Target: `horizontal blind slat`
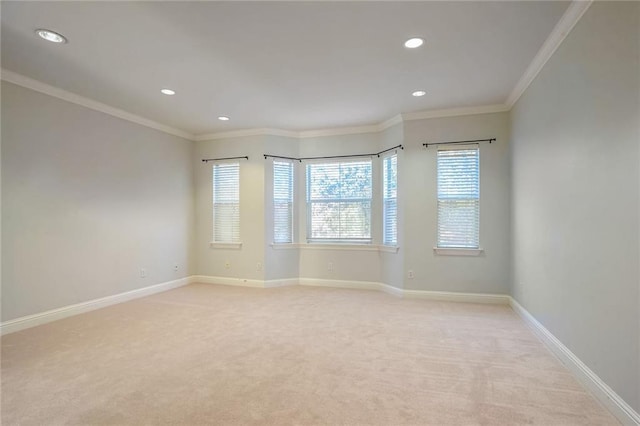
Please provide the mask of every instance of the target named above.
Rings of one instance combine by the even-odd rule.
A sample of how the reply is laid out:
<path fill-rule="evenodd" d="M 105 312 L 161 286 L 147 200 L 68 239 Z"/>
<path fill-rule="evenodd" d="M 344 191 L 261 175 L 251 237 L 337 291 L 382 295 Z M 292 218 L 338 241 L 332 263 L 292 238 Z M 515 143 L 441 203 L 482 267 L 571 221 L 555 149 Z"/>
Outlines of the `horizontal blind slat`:
<path fill-rule="evenodd" d="M 239 163 L 222 163 L 213 165 L 213 222 L 214 226 L 213 239 L 216 242 L 240 242 L 240 237 L 239 212 L 240 208 L 239 185 Z"/>
<path fill-rule="evenodd" d="M 274 215 L 274 242 L 279 243 L 293 243 L 293 163 L 285 161 L 273 161 L 273 177 L 274 191 L 273 195 Z"/>
<path fill-rule="evenodd" d="M 437 154 L 438 204 L 438 247 L 479 248 L 479 198 L 480 194 L 479 173 L 479 148 L 456 150 L 439 150 Z"/>
<path fill-rule="evenodd" d="M 383 163 L 383 244 L 388 245 L 393 245 L 397 244 L 397 155 L 393 155 L 384 158 Z"/>
<path fill-rule="evenodd" d="M 372 160 L 349 161 L 307 164 L 307 173 L 308 235 L 309 240 L 339 240 L 370 241 L 371 235 Z"/>

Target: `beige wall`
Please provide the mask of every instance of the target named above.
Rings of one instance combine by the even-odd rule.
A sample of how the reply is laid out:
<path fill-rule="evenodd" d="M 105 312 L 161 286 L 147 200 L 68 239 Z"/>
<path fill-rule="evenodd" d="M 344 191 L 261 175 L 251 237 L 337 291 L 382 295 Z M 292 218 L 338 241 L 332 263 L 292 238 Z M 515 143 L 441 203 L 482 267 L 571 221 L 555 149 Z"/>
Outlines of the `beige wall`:
<path fill-rule="evenodd" d="M 264 164 L 265 185 L 264 198 L 265 212 L 264 216 L 265 230 L 265 243 L 264 247 L 265 253 L 265 280 L 286 279 L 295 279 L 299 277 L 299 252 L 298 248 L 290 249 L 274 249 L 272 244 L 274 240 L 273 229 L 273 158 L 262 160 Z M 262 154 L 278 155 L 295 158 L 299 157 L 299 147 L 298 140 L 294 138 L 271 136 L 265 136 L 265 150 Z M 294 195 L 298 188 L 304 185 L 304 181 L 300 180 L 296 174 L 294 178 Z M 294 226 L 294 240 L 298 238 L 298 229 Z M 294 208 L 294 224 L 298 222 L 297 212 Z M 297 162 L 295 167 L 300 167 Z"/>
<path fill-rule="evenodd" d="M 258 136 L 197 142 L 194 163 L 206 158 L 250 155 L 249 161 L 241 160 L 241 237 L 243 244 L 239 249 L 211 249 L 211 164 L 196 164 L 197 233 L 197 274 L 244 279 L 267 280 L 304 278 L 351 281 L 382 282 L 399 288 L 480 293 L 507 293 L 509 268 L 509 198 L 508 113 L 498 113 L 413 121 L 396 125 L 382 132 L 297 139 L 272 136 Z M 276 249 L 272 247 L 272 161 L 264 159 L 263 154 L 308 157 L 373 153 L 402 143 L 406 150 L 399 150 L 399 252 L 391 253 L 356 249 L 318 249 L 306 244 L 305 163 L 297 163 L 296 186 L 297 208 L 295 239 L 302 247 L 293 249 Z M 437 217 L 435 149 L 425 149 L 420 145 L 426 140 L 474 139 L 480 137 L 497 137 L 498 142 L 481 147 L 481 243 L 485 251 L 481 257 L 434 256 Z M 382 243 L 381 159 L 373 157 L 374 197 L 372 203 L 372 234 L 374 246 Z M 408 269 L 414 270 L 415 279 L 407 279 Z M 258 261 L 264 266 L 261 272 L 256 267 Z M 223 266 L 227 259 L 232 266 L 228 269 Z"/>
<path fill-rule="evenodd" d="M 259 280 L 264 280 L 265 214 L 264 194 L 265 190 L 265 161 L 263 157 L 265 141 L 265 136 L 253 136 L 255 137 L 238 138 L 201 142 L 197 142 L 193 162 L 195 166 L 196 220 L 196 273 L 201 275 Z M 211 248 L 213 229 L 212 200 L 212 177 L 213 163 L 203 163 L 201 159 L 231 157 L 248 156 L 249 160 L 236 160 L 240 166 L 240 238 L 243 245 L 239 248 Z M 225 268 L 228 261 L 230 268 Z M 262 265 L 259 269 L 258 262 Z"/>
<path fill-rule="evenodd" d="M 588 10 L 512 110 L 513 296 L 591 369 L 636 410 L 640 410 L 640 322 L 639 227 L 640 59 L 640 3 L 595 2 Z"/>
<path fill-rule="evenodd" d="M 405 122 L 404 130 L 405 147 L 403 166 L 399 173 L 403 186 L 402 200 L 404 211 L 405 288 L 409 289 L 506 294 L 509 290 L 509 207 L 509 113 L 495 113 Z M 437 147 L 424 148 L 421 143 L 428 142 L 467 140 L 479 138 L 496 138 L 497 142 L 480 144 L 480 245 L 484 250 L 483 255 L 475 257 L 435 255 L 433 249 L 437 243 L 437 176 L 436 161 Z M 406 279 L 406 272 L 409 268 L 414 271 L 415 279 Z"/>
<path fill-rule="evenodd" d="M 2 82 L 2 321 L 181 278 L 192 274 L 194 220 L 192 155 L 193 143 L 8 83 Z M 140 278 L 140 268 L 147 269 L 147 278 Z"/>

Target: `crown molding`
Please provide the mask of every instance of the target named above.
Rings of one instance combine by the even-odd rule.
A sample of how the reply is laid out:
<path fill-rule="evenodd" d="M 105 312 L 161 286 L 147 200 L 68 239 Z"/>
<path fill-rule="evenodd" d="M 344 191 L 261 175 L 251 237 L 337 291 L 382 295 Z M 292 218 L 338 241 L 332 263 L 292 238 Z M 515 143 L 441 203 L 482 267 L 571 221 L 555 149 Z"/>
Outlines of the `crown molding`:
<path fill-rule="evenodd" d="M 372 133 L 376 133 L 380 131 L 379 124 L 375 124 L 371 125 L 349 127 L 331 128 L 315 130 L 301 131 L 298 137 L 302 139 L 309 138 L 323 137 L 345 135 L 361 134 Z"/>
<path fill-rule="evenodd" d="M 0 78 L 4 81 L 91 109 L 172 135 L 194 141 L 203 141 L 256 136 L 278 136 L 299 139 L 381 132 L 404 121 L 499 112 L 507 111 L 509 108 L 504 105 L 493 105 L 473 107 L 422 111 L 418 112 L 399 114 L 377 124 L 361 126 L 322 129 L 303 131 L 292 131 L 283 129 L 267 128 L 258 128 L 196 135 L 128 112 L 59 88 L 5 69 L 0 69 Z"/>
<path fill-rule="evenodd" d="M 194 141 L 204 141 L 224 139 L 229 138 L 233 138 L 257 136 L 277 136 L 295 138 L 299 138 L 299 132 L 270 128 L 254 128 L 252 129 L 246 129 L 231 131 L 212 133 L 195 135 L 193 138 Z"/>
<path fill-rule="evenodd" d="M 399 114 L 382 122 L 371 125 L 298 131 L 270 128 L 257 128 L 195 135 L 93 100 L 4 69 L 0 69 L 2 80 L 98 111 L 141 125 L 193 141 L 206 141 L 233 138 L 257 136 L 278 136 L 298 139 L 382 132 L 388 128 L 406 121 L 503 112 L 509 111 L 529 86 L 590 6 L 594 0 L 574 0 L 568 7 L 524 73 L 503 104 L 421 111 Z"/>
<path fill-rule="evenodd" d="M 361 126 L 332 128 L 303 131 L 290 131 L 281 129 L 261 128 L 195 135 L 194 141 L 206 141 L 240 137 L 259 136 L 281 136 L 300 139 L 347 135 L 373 133 L 378 133 L 398 124 L 408 121 L 437 118 L 482 114 L 505 112 L 510 109 L 507 105 L 501 104 L 470 107 L 430 110 L 399 114 L 384 121 L 376 124 Z"/>
<path fill-rule="evenodd" d="M 380 127 L 380 131 L 386 130 L 386 129 L 401 123 L 404 121 L 402 116 L 401 114 L 397 114 L 397 115 L 390 118 L 390 119 L 386 120 L 378 125 Z"/>
<path fill-rule="evenodd" d="M 399 114 L 378 124 L 360 126 L 331 128 L 301 131 L 291 131 L 282 129 L 268 128 L 259 128 L 195 135 L 194 141 L 206 141 L 232 138 L 258 136 L 279 136 L 300 139 L 333 136 L 372 133 L 376 133 L 403 122 L 402 116 Z"/>
<path fill-rule="evenodd" d="M 594 0 L 573 0 L 550 34 L 520 79 L 507 98 L 505 103 L 510 109 L 515 104 L 539 73 L 591 5 Z"/>
<path fill-rule="evenodd" d="M 76 94 L 5 69 L 0 69 L 0 76 L 1 80 L 32 90 L 66 101 L 128 121 L 166 133 L 171 135 L 176 136 L 193 141 L 194 135 L 185 131 L 171 127 L 105 104 Z"/>
<path fill-rule="evenodd" d="M 409 121 L 427 119 L 449 117 L 481 114 L 505 112 L 510 109 L 507 105 L 501 104 L 494 105 L 488 105 L 471 107 L 455 108 L 436 110 L 428 110 L 401 114 L 403 121 Z"/>

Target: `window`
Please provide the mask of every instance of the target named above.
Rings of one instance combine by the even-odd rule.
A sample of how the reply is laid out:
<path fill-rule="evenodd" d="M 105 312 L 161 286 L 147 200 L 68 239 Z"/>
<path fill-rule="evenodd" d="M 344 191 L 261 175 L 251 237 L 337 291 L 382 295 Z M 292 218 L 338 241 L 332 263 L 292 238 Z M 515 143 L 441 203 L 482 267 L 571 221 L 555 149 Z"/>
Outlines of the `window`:
<path fill-rule="evenodd" d="M 239 212 L 239 163 L 222 163 L 213 165 L 213 222 L 214 226 L 213 237 L 214 242 L 220 242 L 227 243 L 240 241 Z"/>
<path fill-rule="evenodd" d="M 479 248 L 479 149 L 477 147 L 462 149 L 447 149 L 439 150 L 437 154 L 438 225 L 438 240 L 437 247 L 442 248 Z"/>
<path fill-rule="evenodd" d="M 310 242 L 340 242 L 371 243 L 372 161 L 353 160 L 351 161 L 307 164 L 307 237 Z"/>
<path fill-rule="evenodd" d="M 388 245 L 397 245 L 397 155 L 388 156 L 383 159 L 383 244 Z"/>
<path fill-rule="evenodd" d="M 294 168 L 293 163 L 281 161 L 273 161 L 273 190 L 274 222 L 274 243 L 293 243 L 293 180 Z"/>

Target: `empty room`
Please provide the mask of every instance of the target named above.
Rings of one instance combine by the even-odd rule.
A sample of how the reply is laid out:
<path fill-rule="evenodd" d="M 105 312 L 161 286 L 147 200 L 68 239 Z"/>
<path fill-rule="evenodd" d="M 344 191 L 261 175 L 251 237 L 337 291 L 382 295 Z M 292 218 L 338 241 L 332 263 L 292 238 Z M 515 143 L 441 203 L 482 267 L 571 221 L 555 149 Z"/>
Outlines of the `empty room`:
<path fill-rule="evenodd" d="M 640 2 L 596 1 L 1 1 L 1 21 L 1 322 L 0 423 L 13 425 L 640 425 Z"/>

